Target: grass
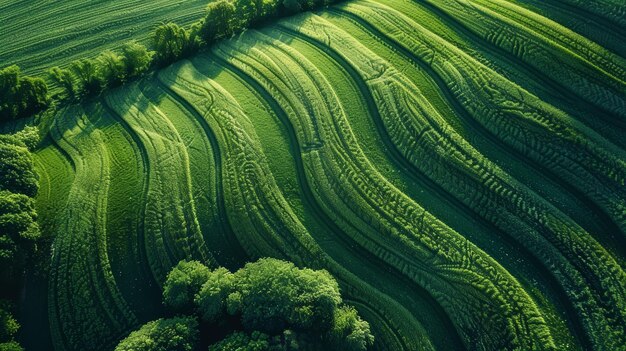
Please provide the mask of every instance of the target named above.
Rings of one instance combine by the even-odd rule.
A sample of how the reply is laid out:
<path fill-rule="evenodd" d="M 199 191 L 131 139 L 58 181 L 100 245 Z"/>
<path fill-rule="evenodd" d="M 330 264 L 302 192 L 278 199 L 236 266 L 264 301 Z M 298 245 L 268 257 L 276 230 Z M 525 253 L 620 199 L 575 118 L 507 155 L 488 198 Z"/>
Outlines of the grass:
<path fill-rule="evenodd" d="M 300 265 L 327 269 L 338 279 L 344 296 L 371 324 L 380 350 L 441 350 L 478 349 L 537 350 L 570 349 L 619 350 L 626 340 L 622 327 L 626 318 L 626 215 L 626 145 L 623 141 L 626 62 L 613 42 L 624 34 L 618 31 L 599 38 L 599 30 L 620 27 L 619 4 L 606 1 L 605 10 L 585 2 L 562 0 L 547 4 L 531 1 L 425 1 L 357 0 L 248 31 L 215 47 L 82 105 L 61 110 L 35 159 L 41 186 L 37 202 L 44 234 L 54 239 L 48 297 L 48 314 L 53 346 L 59 350 L 98 350 L 109 347 L 136 326 L 164 312 L 159 302 L 164 275 L 179 259 L 188 258 L 236 269 L 249 260 L 265 256 L 289 259 Z M 201 2 L 157 3 L 153 14 L 138 16 L 143 7 L 128 0 L 105 7 L 68 1 L 63 9 L 45 5 L 2 5 L 4 18 L 25 18 L 5 27 L 32 32 L 1 51 L 0 60 L 22 62 L 28 73 L 117 45 L 131 36 L 142 40 L 156 19 L 195 20 Z M 59 31 L 50 30 L 52 18 L 71 6 L 97 19 L 93 30 L 71 34 L 61 30 L 66 17 L 57 18 Z M 603 18 L 606 22 L 568 29 L 575 20 L 558 15 L 556 9 Z M 118 18 L 106 28 L 97 26 L 113 17 Z M 89 28 L 87 21 L 76 23 L 76 28 Z M 32 20 L 22 15 L 26 10 L 35 13 Z M 36 35 L 49 29 L 46 41 Z M 27 330 L 37 323 L 25 319 Z M 111 38 L 104 46 L 97 40 Z"/>

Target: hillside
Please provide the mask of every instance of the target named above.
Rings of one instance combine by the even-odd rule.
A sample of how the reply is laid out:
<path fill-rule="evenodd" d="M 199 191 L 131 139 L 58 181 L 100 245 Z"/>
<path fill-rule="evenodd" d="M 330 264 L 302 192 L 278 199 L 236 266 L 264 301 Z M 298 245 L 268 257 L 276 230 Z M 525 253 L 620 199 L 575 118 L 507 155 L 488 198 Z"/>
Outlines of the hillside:
<path fill-rule="evenodd" d="M 289 260 L 303 266 L 327 269 L 339 282 L 344 297 L 370 324 L 379 350 L 626 350 L 626 62 L 620 42 L 626 42 L 623 19 L 624 4 L 606 0 L 603 11 L 578 0 L 559 0 L 549 7 L 536 0 L 526 2 L 477 0 L 463 1 L 356 0 L 278 21 L 226 40 L 199 54 L 80 105 L 71 105 L 59 110 L 35 159 L 40 179 L 37 207 L 44 236 L 54 237 L 46 304 L 50 341 L 56 350 L 109 350 L 131 330 L 163 313 L 160 297 L 164 277 L 179 260 L 189 258 L 235 270 L 251 259 L 269 256 Z M 66 41 L 67 32 L 53 32 L 48 41 L 26 39 L 0 51 L 0 61 L 19 61 L 31 72 L 112 44 L 131 28 L 138 39 L 155 19 L 169 16 L 179 22 L 192 21 L 205 2 L 164 3 L 160 10 L 138 18 L 111 31 L 86 32 Z M 26 314 L 22 324 L 30 331 L 42 315 Z M 31 31 L 48 22 L 32 20 L 18 30 Z M 575 21 L 587 13 L 595 22 L 578 26 Z M 26 300 L 41 305 L 43 298 L 26 292 Z M 564 19 L 559 7 L 579 16 Z M 55 40 L 67 42 L 67 51 L 60 50 Z M 3 36 L 0 47 L 12 41 Z"/>

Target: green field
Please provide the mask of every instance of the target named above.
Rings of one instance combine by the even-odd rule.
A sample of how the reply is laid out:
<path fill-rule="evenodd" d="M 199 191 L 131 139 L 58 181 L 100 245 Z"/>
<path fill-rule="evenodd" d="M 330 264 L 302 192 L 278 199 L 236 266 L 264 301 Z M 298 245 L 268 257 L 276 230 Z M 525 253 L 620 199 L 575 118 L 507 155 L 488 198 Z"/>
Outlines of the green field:
<path fill-rule="evenodd" d="M 75 59 L 96 56 L 103 50 L 117 48 L 127 41 L 133 39 L 146 43 L 149 35 L 160 22 L 172 21 L 182 25 L 187 25 L 200 19 L 207 4 L 207 0 L 181 0 L 173 1 L 165 0 L 147 1 L 134 0 L 108 1 L 96 0 L 92 1 L 74 0 L 52 1 L 0 0 L 0 7 L 0 46 L 0 60 L 2 67 L 12 64 L 18 64 L 25 73 L 36 74 L 54 66 L 64 66 Z"/>
<path fill-rule="evenodd" d="M 54 237 L 47 294 L 26 293 L 25 300 L 48 312 L 23 311 L 23 344 L 27 350 L 111 350 L 129 331 L 162 314 L 161 287 L 167 273 L 181 259 L 194 259 L 235 270 L 250 260 L 268 256 L 290 260 L 300 266 L 326 269 L 338 280 L 344 297 L 371 324 L 376 350 L 626 350 L 626 10 L 622 1 L 448 0 L 354 0 L 247 31 L 201 53 L 82 104 L 63 107 L 54 118 L 44 144 L 34 155 L 41 183 L 36 205 L 45 237 Z M 11 31 L 16 37 L 0 36 L 0 62 L 19 63 L 29 73 L 120 45 L 127 38 L 144 39 L 157 21 L 168 19 L 185 25 L 198 18 L 207 1 L 101 2 L 66 0 L 63 5 L 0 1 L 0 32 Z M 51 331 L 37 340 L 24 335 L 39 328 Z M 156 9 L 146 16 L 143 5 Z"/>

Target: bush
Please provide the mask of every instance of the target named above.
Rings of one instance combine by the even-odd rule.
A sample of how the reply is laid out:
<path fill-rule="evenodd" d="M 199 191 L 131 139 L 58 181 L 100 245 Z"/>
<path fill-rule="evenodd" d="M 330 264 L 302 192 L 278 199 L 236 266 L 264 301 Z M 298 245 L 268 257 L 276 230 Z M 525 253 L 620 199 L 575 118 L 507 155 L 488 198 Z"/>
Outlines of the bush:
<path fill-rule="evenodd" d="M 348 351 L 362 351 L 366 350 L 373 345 L 374 338 L 371 333 L 369 323 L 361 319 L 353 307 L 343 306 L 335 311 L 334 323 L 332 328 L 322 336 L 325 344 L 326 344 L 334 349 Z"/>
<path fill-rule="evenodd" d="M 0 343 L 0 351 L 24 351 L 24 349 L 21 345 L 14 341 L 10 341 L 12 342 L 2 343 Z"/>
<path fill-rule="evenodd" d="M 183 312 L 188 312 L 192 310 L 195 296 L 211 276 L 211 270 L 198 261 L 180 261 L 170 272 L 167 277 L 164 286 L 163 298 L 165 305 L 176 311 Z"/>
<path fill-rule="evenodd" d="M 77 90 L 73 73 L 68 69 L 64 69 L 57 67 L 52 67 L 48 72 L 48 76 L 50 80 L 54 82 L 65 91 L 66 96 L 71 99 L 75 98 L 77 94 Z"/>
<path fill-rule="evenodd" d="M 169 319 L 161 319 L 149 322 L 144 325 L 138 330 L 134 331 L 117 345 L 115 351 L 193 351 L 199 338 L 198 323 L 194 317 L 177 317 Z"/>

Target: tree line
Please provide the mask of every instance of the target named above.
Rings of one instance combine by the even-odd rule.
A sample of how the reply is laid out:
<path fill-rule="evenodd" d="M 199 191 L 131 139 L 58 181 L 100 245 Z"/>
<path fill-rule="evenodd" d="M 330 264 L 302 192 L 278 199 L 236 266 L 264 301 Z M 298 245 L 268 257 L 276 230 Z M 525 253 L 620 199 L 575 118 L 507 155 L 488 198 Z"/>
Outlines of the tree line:
<path fill-rule="evenodd" d="M 249 350 L 266 351 L 320 350 L 365 351 L 373 345 L 374 339 L 368 323 L 362 320 L 355 309 L 343 304 L 337 282 L 326 270 L 299 269 L 293 263 L 265 257 L 233 273 L 224 268 L 210 269 L 198 261 L 182 261 L 169 273 L 164 286 L 163 299 L 165 304 L 177 317 L 160 319 L 147 323 L 119 343 L 115 351 L 149 351 L 170 350 L 189 351 L 208 348 L 209 351 Z"/>
<path fill-rule="evenodd" d="M 129 42 L 116 51 L 108 50 L 93 58 L 87 58 L 71 62 L 67 68 L 55 67 L 48 70 L 45 78 L 22 75 L 19 67 L 15 65 L 0 70 L 0 122 L 31 116 L 48 108 L 53 101 L 65 101 L 76 102 L 120 85 L 137 78 L 152 68 L 165 66 L 197 52 L 202 48 L 268 20 L 331 4 L 336 0 L 220 0 L 208 3 L 205 18 L 187 28 L 181 27 L 174 23 L 161 24 L 155 30 L 152 37 L 151 50 L 138 42 Z M 61 88 L 62 93 L 49 96 L 48 81 Z"/>
<path fill-rule="evenodd" d="M 32 261 L 32 256 L 37 249 L 37 242 L 41 235 L 37 220 L 34 198 L 38 190 L 38 181 L 31 152 L 39 142 L 38 130 L 34 127 L 27 127 L 20 132 L 12 135 L 0 135 L 0 287 L 0 351 L 16 351 L 23 350 L 14 338 L 20 326 L 13 314 L 14 306 L 27 263 Z"/>

